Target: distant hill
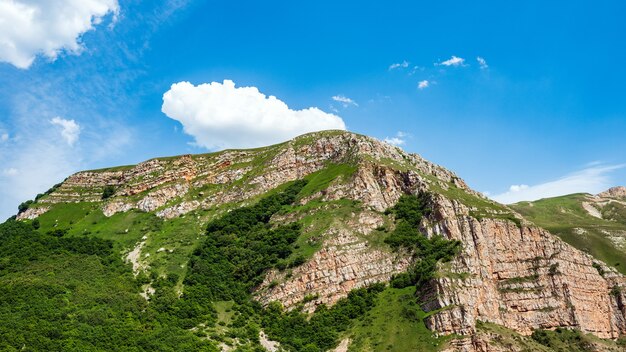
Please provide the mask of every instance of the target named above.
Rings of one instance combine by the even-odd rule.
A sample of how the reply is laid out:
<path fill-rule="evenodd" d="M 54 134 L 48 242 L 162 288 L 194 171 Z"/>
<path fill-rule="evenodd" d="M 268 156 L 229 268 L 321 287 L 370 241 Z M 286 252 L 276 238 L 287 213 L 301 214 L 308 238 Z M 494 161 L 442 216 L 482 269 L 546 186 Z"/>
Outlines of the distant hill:
<path fill-rule="evenodd" d="M 520 202 L 509 206 L 526 218 L 555 234 L 575 247 L 591 254 L 609 265 L 614 267 L 622 273 L 626 273 L 626 187 L 615 187 L 597 195 L 583 194 L 575 194 L 558 197 L 542 199 L 534 202 Z"/>

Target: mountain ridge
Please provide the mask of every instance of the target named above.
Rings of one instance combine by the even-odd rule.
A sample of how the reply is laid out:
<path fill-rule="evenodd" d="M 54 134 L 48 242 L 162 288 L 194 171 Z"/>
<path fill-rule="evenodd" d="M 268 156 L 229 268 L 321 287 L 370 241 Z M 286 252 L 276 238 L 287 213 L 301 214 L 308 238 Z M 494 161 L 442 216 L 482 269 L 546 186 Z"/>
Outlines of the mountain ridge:
<path fill-rule="evenodd" d="M 410 252 L 392 250 L 384 241 L 398 226 L 389 210 L 405 195 L 428 195 L 428 211 L 417 226 L 429 238 L 441 237 L 462 242 L 461 252 L 449 262 L 437 264 L 436 275 L 416 290 L 416 298 L 426 313 L 423 319 L 425 326 L 439 336 L 462 336 L 449 342 L 449 349 L 461 351 L 499 351 L 490 336 L 479 329 L 479 321 L 494 323 L 528 336 L 537 329 L 572 327 L 605 338 L 618 338 L 626 329 L 626 320 L 622 309 L 624 278 L 614 269 L 569 245 L 532 223 L 510 208 L 492 201 L 472 190 L 455 174 L 418 156 L 372 138 L 341 131 L 328 131 L 304 135 L 287 142 L 263 148 L 153 159 L 133 166 L 79 172 L 69 177 L 19 214 L 17 219 L 25 221 L 37 220 L 42 232 L 66 227 L 69 236 L 80 236 L 90 232 L 116 241 L 137 275 L 152 271 L 165 277 L 177 274 L 176 289 L 184 293 L 187 260 L 203 239 L 198 234 L 206 223 L 235 209 L 249 205 L 297 180 L 304 179 L 308 183 L 298 193 L 295 203 L 274 214 L 269 220 L 272 225 L 299 224 L 302 230 L 284 267 L 269 268 L 253 295 L 265 307 L 277 302 L 288 309 L 312 312 L 322 305 L 331 306 L 345 298 L 354 290 L 389 281 L 421 261 Z M 143 286 L 146 299 L 154 294 L 151 282 Z M 160 230 L 150 230 L 151 222 L 159 223 Z"/>

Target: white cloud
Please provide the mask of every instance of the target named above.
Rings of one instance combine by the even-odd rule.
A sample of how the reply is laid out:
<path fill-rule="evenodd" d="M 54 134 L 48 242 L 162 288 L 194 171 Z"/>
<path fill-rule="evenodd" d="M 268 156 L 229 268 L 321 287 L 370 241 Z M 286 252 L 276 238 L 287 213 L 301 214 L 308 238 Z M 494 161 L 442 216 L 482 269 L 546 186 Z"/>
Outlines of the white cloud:
<path fill-rule="evenodd" d="M 0 61 L 7 62 L 19 68 L 24 69 L 29 68 L 36 56 L 41 54 L 53 60 L 63 51 L 71 53 L 79 53 L 82 48 L 79 37 L 84 33 L 91 30 L 109 14 L 116 16 L 119 10 L 118 0 L 0 0 Z"/>
<path fill-rule="evenodd" d="M 292 110 L 285 103 L 273 96 L 265 96 L 255 87 L 236 87 L 233 81 L 225 79 L 223 83 L 215 82 L 195 86 L 188 82 L 175 83 L 163 96 L 162 112 L 183 125 L 184 132 L 194 137 L 197 145 L 210 149 L 223 148 L 236 148 L 257 147 L 281 142 L 309 132 L 332 129 L 346 129 L 345 123 L 339 116 L 327 113 L 315 107 L 299 110 Z"/>
<path fill-rule="evenodd" d="M 478 62 L 481 69 L 487 69 L 489 67 L 485 59 L 479 56 L 476 59 Z"/>
<path fill-rule="evenodd" d="M 80 132 L 80 126 L 73 120 L 67 120 L 59 117 L 55 117 L 49 121 L 54 125 L 61 127 L 61 135 L 71 147 L 78 139 Z"/>
<path fill-rule="evenodd" d="M 405 59 L 403 62 L 399 63 L 394 63 L 389 66 L 389 70 L 400 69 L 407 68 L 409 65 L 409 61 L 408 63 Z"/>
<path fill-rule="evenodd" d="M 411 76 L 418 72 L 418 71 L 423 72 L 425 69 L 425 67 L 417 66 L 413 66 L 413 67 L 409 73 L 408 75 Z"/>
<path fill-rule="evenodd" d="M 395 146 L 399 146 L 405 144 L 406 140 L 406 136 L 407 137 L 411 136 L 407 133 L 402 131 L 398 131 L 394 137 L 386 137 L 383 141 L 387 143 Z"/>
<path fill-rule="evenodd" d="M 5 176 L 14 176 L 18 174 L 18 170 L 14 168 L 7 168 L 2 171 L 2 174 Z"/>
<path fill-rule="evenodd" d="M 455 67 L 458 66 L 464 66 L 465 59 L 456 56 L 452 56 L 451 58 L 438 64 L 434 64 L 436 65 L 451 66 Z"/>
<path fill-rule="evenodd" d="M 353 100 L 349 98 L 342 95 L 337 95 L 332 97 L 332 100 L 342 103 L 344 107 L 348 107 L 349 105 L 353 105 L 358 107 L 358 104 Z"/>
<path fill-rule="evenodd" d="M 429 87 L 430 83 L 428 80 L 423 80 L 418 83 L 418 88 L 421 89 L 425 89 L 425 88 Z"/>
<path fill-rule="evenodd" d="M 614 185 L 613 184 L 609 175 L 613 171 L 624 168 L 626 164 L 619 165 L 598 165 L 586 168 L 555 180 L 531 186 L 523 184 L 510 186 L 509 191 L 496 195 L 490 197 L 501 203 L 509 204 L 521 201 L 533 201 L 543 198 L 559 196 L 568 194 L 585 192 L 595 194 L 605 190 Z"/>
<path fill-rule="evenodd" d="M 511 185 L 509 189 L 509 192 L 519 192 L 525 190 L 529 188 L 529 186 L 524 184 L 520 184 L 522 185 Z"/>
<path fill-rule="evenodd" d="M 397 146 L 403 145 L 405 142 L 406 141 L 402 139 L 397 137 L 387 137 L 384 139 L 384 143 L 385 142 L 392 145 Z"/>
<path fill-rule="evenodd" d="M 7 133 L 2 133 L 0 136 L 0 141 L 4 142 L 8 141 L 9 137 L 9 134 Z"/>

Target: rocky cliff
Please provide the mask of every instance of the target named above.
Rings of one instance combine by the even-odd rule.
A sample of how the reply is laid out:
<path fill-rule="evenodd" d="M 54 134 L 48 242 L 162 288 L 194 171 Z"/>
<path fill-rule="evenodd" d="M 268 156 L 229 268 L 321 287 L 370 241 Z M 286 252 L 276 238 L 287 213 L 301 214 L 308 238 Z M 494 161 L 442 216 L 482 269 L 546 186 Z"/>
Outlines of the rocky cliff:
<path fill-rule="evenodd" d="M 383 212 L 395 204 L 402 194 L 431 193 L 432 213 L 422 221 L 421 230 L 429 236 L 437 235 L 462 241 L 462 252 L 451 262 L 439 266 L 437 277 L 418 290 L 418 299 L 424 309 L 432 313 L 426 319 L 427 327 L 442 335 L 458 334 L 464 337 L 453 341 L 450 348 L 462 351 L 489 351 L 491 346 L 476 336 L 477 321 L 496 323 L 526 336 L 537 328 L 569 327 L 592 333 L 601 338 L 617 338 L 626 331 L 625 280 L 617 271 L 533 224 L 511 209 L 491 201 L 471 189 L 455 174 L 418 156 L 372 138 L 339 131 L 309 134 L 279 145 L 252 150 L 232 150 L 210 154 L 153 159 L 135 166 L 80 172 L 69 177 L 56 189 L 18 217 L 31 219 L 46 213 L 57 204 L 78 203 L 93 203 L 107 216 L 137 210 L 153 213 L 166 220 L 238 206 L 252 202 L 260 196 L 288 182 L 306 177 L 311 179 L 308 196 L 300 200 L 304 210 L 295 213 L 277 214 L 271 219 L 275 224 L 301 221 L 306 224 L 303 235 L 312 252 L 302 264 L 290 270 L 270 270 L 254 295 L 263 305 L 277 300 L 289 309 L 306 300 L 305 309 L 311 311 L 319 304 L 333 304 L 353 289 L 379 282 L 387 282 L 393 275 L 406 271 L 414 259 L 410 253 L 393 251 L 380 240 L 393 224 L 393 216 Z M 115 189 L 113 196 L 103 199 L 103 190 L 109 186 Z"/>

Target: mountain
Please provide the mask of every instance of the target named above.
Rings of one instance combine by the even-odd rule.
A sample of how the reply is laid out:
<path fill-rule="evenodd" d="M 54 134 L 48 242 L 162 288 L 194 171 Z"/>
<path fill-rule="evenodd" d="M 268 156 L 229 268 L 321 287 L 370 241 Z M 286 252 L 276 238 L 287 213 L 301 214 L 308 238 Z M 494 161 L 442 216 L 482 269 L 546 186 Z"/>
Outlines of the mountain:
<path fill-rule="evenodd" d="M 342 131 L 324 131 L 301 136 L 285 143 L 262 148 L 153 159 L 136 165 L 79 172 L 21 207 L 17 217 L 0 226 L 0 283 L 0 347 L 9 350 L 90 350 L 323 351 L 497 351 L 620 350 L 621 336 L 626 331 L 625 278 L 613 267 L 562 240 L 512 208 L 496 203 L 469 188 L 459 176 L 414 154 L 372 138 Z"/>
<path fill-rule="evenodd" d="M 602 260 L 622 273 L 626 274 L 626 187 L 615 187 L 596 195 L 586 194 L 575 194 L 558 197 L 542 199 L 534 202 L 520 202 L 510 206 L 529 220 L 557 235 L 569 244 Z"/>

